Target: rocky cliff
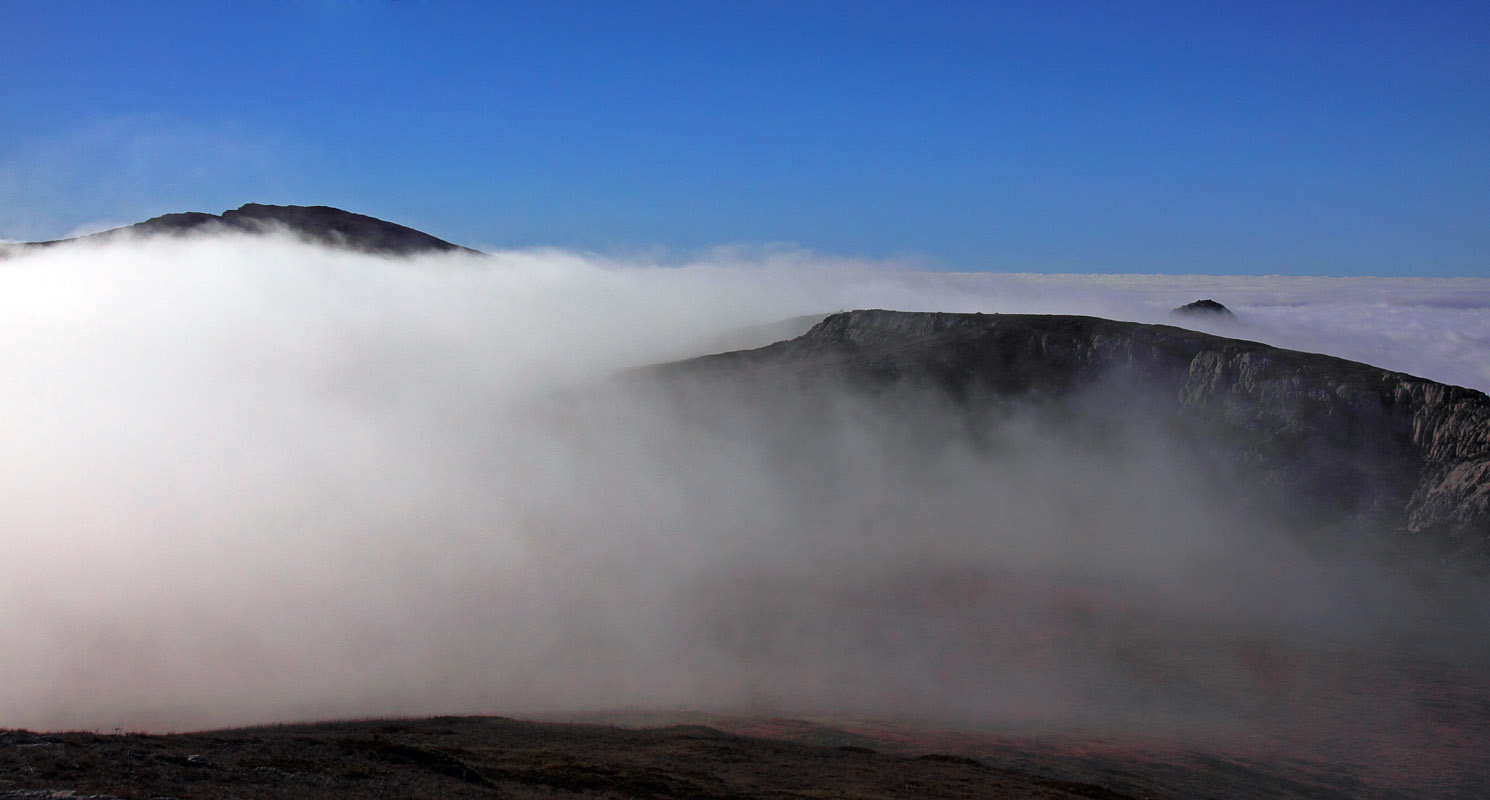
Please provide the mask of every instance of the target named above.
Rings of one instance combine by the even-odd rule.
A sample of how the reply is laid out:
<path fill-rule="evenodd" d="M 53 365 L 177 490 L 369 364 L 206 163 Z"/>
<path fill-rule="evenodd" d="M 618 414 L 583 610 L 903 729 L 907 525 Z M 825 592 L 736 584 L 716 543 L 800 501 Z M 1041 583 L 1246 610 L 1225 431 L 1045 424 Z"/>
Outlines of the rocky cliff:
<path fill-rule="evenodd" d="M 1009 404 L 1038 408 L 1105 402 L 1108 417 L 1146 418 L 1196 439 L 1251 485 L 1269 487 L 1300 504 L 1301 516 L 1346 531 L 1368 527 L 1425 544 L 1455 561 L 1490 563 L 1490 399 L 1483 393 L 1324 355 L 1305 353 L 1173 327 L 1073 316 L 912 313 L 872 310 L 832 314 L 801 337 L 755 350 L 706 357 L 664 368 L 666 374 L 720 377 L 738 385 L 770 383 L 778 390 L 839 380 L 870 394 L 892 387 L 928 389 L 966 408 L 987 409 Z"/>

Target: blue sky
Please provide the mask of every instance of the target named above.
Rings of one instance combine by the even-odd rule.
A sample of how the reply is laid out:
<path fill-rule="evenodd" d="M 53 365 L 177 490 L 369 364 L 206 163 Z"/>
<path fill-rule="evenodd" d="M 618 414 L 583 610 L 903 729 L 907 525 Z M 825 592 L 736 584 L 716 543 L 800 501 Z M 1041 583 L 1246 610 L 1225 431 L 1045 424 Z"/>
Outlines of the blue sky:
<path fill-rule="evenodd" d="M 715 245 L 785 243 L 842 256 L 904 259 L 933 270 L 1490 276 L 1490 3 L 1146 2 L 384 2 L 0 2 L 0 237 L 35 240 L 180 210 L 220 211 L 247 202 L 329 204 L 398 221 L 465 244 L 489 247 L 550 245 L 608 252 L 686 253 Z"/>

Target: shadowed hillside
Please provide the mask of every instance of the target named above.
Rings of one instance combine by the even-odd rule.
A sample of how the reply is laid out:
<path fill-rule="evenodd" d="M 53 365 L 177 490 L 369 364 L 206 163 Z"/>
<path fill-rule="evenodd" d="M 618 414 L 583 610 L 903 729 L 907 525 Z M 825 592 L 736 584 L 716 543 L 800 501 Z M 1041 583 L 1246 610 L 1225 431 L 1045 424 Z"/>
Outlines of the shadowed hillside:
<path fill-rule="evenodd" d="M 800 337 L 755 350 L 710 356 L 662 368 L 661 374 L 725 382 L 746 397 L 808 396 L 841 380 L 868 395 L 928 391 L 976 414 L 1017 408 L 1096 421 L 1092 433 L 1138 419 L 1195 442 L 1208 452 L 1219 477 L 1272 502 L 1283 501 L 1298 522 L 1358 539 L 1380 532 L 1395 537 L 1387 546 L 1407 544 L 1477 568 L 1490 564 L 1490 401 L 1483 393 L 1324 355 L 1299 352 L 1172 327 L 1072 316 L 955 314 L 857 311 L 832 315 Z"/>

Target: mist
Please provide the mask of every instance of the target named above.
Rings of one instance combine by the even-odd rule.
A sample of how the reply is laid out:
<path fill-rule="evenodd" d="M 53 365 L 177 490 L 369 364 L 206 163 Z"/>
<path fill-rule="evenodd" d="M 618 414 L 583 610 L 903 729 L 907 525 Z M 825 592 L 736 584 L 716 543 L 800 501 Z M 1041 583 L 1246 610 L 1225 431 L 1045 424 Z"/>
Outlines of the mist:
<path fill-rule="evenodd" d="M 390 260 L 273 238 L 222 237 L 54 247 L 0 262 L 0 399 L 6 446 L 0 454 L 0 642 L 0 726 L 172 730 L 337 717 L 651 709 L 792 714 L 875 714 L 1012 728 L 1266 739 L 1324 716 L 1386 720 L 1416 712 L 1402 695 L 1333 703 L 1355 692 L 1314 668 L 1328 661 L 1378 681 L 1403 657 L 1426 658 L 1456 676 L 1482 669 L 1486 592 L 1476 580 L 1426 582 L 1409 570 L 1303 544 L 1284 518 L 1207 480 L 1194 451 L 1099 392 L 1084 401 L 1107 412 L 1097 441 L 1029 414 L 974 416 L 912 394 L 870 402 L 847 391 L 760 399 L 708 381 L 663 389 L 636 378 L 636 368 L 794 335 L 820 314 L 848 308 L 1088 314 L 1174 324 L 1168 309 L 1210 295 L 1240 315 L 1214 332 L 1336 354 L 1479 389 L 1490 384 L 1490 281 L 949 275 L 786 250 L 720 250 L 666 263 L 548 250 Z"/>

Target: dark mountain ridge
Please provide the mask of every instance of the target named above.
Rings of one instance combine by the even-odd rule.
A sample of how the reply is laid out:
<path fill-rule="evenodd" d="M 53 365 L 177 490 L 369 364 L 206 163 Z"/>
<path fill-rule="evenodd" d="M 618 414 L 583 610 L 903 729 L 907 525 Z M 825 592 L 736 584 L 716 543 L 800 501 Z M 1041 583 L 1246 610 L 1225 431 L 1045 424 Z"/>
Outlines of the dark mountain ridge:
<path fill-rule="evenodd" d="M 474 253 L 480 252 L 451 243 L 415 229 L 373 217 L 326 206 L 286 206 L 249 203 L 218 215 L 199 212 L 172 213 L 152 218 L 136 224 L 75 238 L 24 244 L 20 247 L 42 247 L 80 241 L 100 241 L 122 236 L 174 236 L 228 232 L 263 234 L 284 231 L 313 243 L 375 254 L 399 256 L 457 251 Z"/>
<path fill-rule="evenodd" d="M 766 385 L 771 393 L 840 380 L 871 394 L 895 387 L 929 388 L 964 408 L 976 409 L 1005 404 L 1045 408 L 1101 393 L 1111 412 L 1159 420 L 1185 432 L 1205 436 L 1205 447 L 1256 485 L 1270 487 L 1307 508 L 1313 519 L 1343 530 L 1373 529 L 1429 546 L 1452 562 L 1490 564 L 1490 399 L 1483 393 L 1335 357 L 1295 351 L 1173 327 L 1076 316 L 930 313 L 860 310 L 831 315 L 800 337 L 754 350 L 708 356 L 660 368 L 663 375 L 723 380 L 743 390 Z"/>

